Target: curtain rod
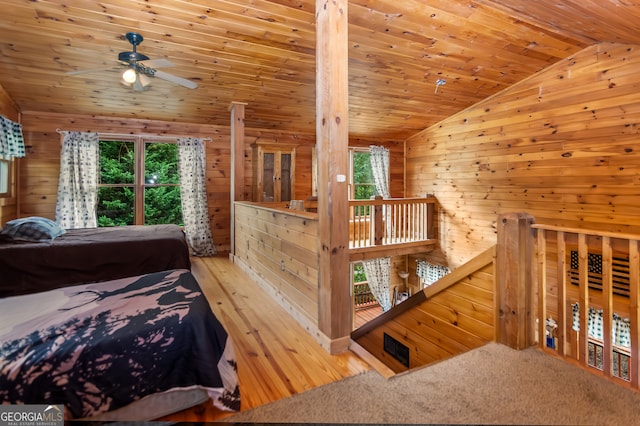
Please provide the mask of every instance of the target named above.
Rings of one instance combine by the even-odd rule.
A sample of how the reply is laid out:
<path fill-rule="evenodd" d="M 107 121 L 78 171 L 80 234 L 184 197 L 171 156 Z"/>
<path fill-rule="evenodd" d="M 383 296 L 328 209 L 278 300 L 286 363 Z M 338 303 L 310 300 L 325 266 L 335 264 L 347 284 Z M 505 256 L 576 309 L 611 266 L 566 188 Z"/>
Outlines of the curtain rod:
<path fill-rule="evenodd" d="M 192 137 L 194 136 L 174 136 L 164 135 L 142 134 L 123 134 L 117 133 L 99 132 L 95 132 L 104 137 L 123 138 L 136 138 L 159 139 L 176 139 L 181 138 Z M 69 131 L 58 129 L 57 127 L 56 132 L 62 134 Z M 213 139 L 209 138 L 200 138 L 204 141 L 209 142 Z"/>

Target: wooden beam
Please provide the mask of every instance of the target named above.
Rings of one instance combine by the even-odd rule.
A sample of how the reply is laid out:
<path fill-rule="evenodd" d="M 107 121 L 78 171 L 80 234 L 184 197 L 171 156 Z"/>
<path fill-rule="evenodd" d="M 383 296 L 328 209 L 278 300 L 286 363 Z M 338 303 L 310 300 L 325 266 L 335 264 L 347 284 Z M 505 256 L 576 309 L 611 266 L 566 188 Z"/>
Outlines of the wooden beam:
<path fill-rule="evenodd" d="M 230 114 L 230 121 L 231 135 L 230 139 L 231 147 L 231 192 L 230 197 L 231 201 L 230 210 L 230 253 L 235 253 L 235 245 L 234 236 L 235 238 L 234 225 L 235 218 L 234 211 L 234 201 L 245 201 L 244 186 L 245 175 L 244 170 L 244 157 L 245 109 L 246 103 L 238 102 L 232 102 L 229 108 Z"/>
<path fill-rule="evenodd" d="M 358 248 L 353 248 L 349 250 L 349 258 L 350 262 L 359 261 L 387 256 L 392 257 L 422 253 L 428 253 L 432 251 L 437 247 L 438 242 L 435 238 L 428 240 L 410 243 L 406 243 L 383 245 Z"/>
<path fill-rule="evenodd" d="M 348 103 L 348 0 L 316 0 L 316 124 L 318 180 L 319 260 L 319 303 L 318 321 L 319 330 L 332 342 L 346 342 L 345 348 L 332 344 L 329 351 L 338 352 L 347 350 L 352 324 L 352 315 L 349 278 L 348 199 L 347 175 L 348 171 L 348 138 L 349 134 Z"/>

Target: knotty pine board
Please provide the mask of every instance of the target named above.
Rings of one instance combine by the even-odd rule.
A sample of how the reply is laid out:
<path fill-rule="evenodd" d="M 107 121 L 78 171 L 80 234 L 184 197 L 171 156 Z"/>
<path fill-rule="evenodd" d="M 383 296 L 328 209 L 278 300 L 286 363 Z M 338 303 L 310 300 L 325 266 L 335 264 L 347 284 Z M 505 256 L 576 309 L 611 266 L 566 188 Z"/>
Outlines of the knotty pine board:
<path fill-rule="evenodd" d="M 606 229 L 640 230 L 640 212 L 634 207 L 639 201 L 640 151 L 637 147 L 640 117 L 640 98 L 636 95 L 639 77 L 635 71 L 640 63 L 640 52 L 634 46 L 607 45 L 588 48 L 575 54 L 570 61 L 563 61 L 455 115 L 407 140 L 407 193 L 433 193 L 438 200 L 443 224 L 443 251 L 453 268 L 473 256 L 474 252 L 495 242 L 494 222 L 498 214 L 512 212 L 530 213 L 537 222 Z"/>

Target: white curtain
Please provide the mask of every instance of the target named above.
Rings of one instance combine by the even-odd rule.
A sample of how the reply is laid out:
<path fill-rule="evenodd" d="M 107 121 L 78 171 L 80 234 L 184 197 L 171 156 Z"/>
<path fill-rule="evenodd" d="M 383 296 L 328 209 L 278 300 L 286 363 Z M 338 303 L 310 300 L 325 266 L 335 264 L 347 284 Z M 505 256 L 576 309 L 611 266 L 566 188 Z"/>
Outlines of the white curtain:
<path fill-rule="evenodd" d="M 384 258 L 378 258 L 362 261 L 364 271 L 371 291 L 385 313 L 391 308 L 390 287 L 390 260 L 389 256 Z"/>
<path fill-rule="evenodd" d="M 0 115 L 0 156 L 5 156 L 9 158 L 18 158 L 25 157 L 25 151 L 24 142 L 21 124 L 12 121 Z"/>
<path fill-rule="evenodd" d="M 211 233 L 206 189 L 206 160 L 203 139 L 195 138 L 178 138 L 178 160 L 181 188 L 182 211 L 186 237 L 191 247 L 193 256 L 210 256 L 216 254 Z"/>
<path fill-rule="evenodd" d="M 417 260 L 416 274 L 420 279 L 421 283 L 426 287 L 432 284 L 441 278 L 450 273 L 450 268 L 445 266 L 441 265 L 432 264 L 426 261 L 421 260 Z"/>
<path fill-rule="evenodd" d="M 390 295 L 390 257 L 366 260 L 362 262 L 369 286 L 374 296 L 382 308 L 384 312 L 390 309 L 392 305 Z M 377 193 L 384 198 L 390 198 L 389 187 L 389 151 L 386 147 L 370 145 L 369 149 L 371 166 Z M 388 237 L 391 224 L 388 213 L 383 210 Z"/>
<path fill-rule="evenodd" d="M 630 320 L 622 317 L 613 312 L 612 329 L 612 344 L 623 347 L 630 347 Z M 602 341 L 604 337 L 603 328 L 603 310 L 589 307 L 587 319 L 587 328 L 588 336 Z M 580 310 L 579 303 L 572 304 L 573 318 L 573 323 L 572 328 L 576 331 L 580 331 L 580 317 L 579 319 Z"/>
<path fill-rule="evenodd" d="M 390 198 L 389 183 L 389 150 L 382 146 L 376 146 L 372 145 L 369 147 L 371 167 L 377 192 L 384 198 Z"/>
<path fill-rule="evenodd" d="M 56 210 L 56 220 L 62 228 L 68 229 L 97 227 L 96 209 L 97 197 L 99 146 L 99 137 L 97 133 L 70 132 L 63 132 L 63 140 L 60 163 L 60 169 Z"/>
<path fill-rule="evenodd" d="M 373 180 L 376 185 L 376 192 L 385 199 L 390 197 L 389 190 L 389 150 L 382 146 L 371 145 L 369 148 L 369 160 L 371 163 L 371 171 L 373 174 Z M 384 218 L 385 228 L 385 239 L 392 238 L 391 231 L 393 229 L 391 225 L 391 211 L 389 206 L 384 205 L 382 208 L 382 217 Z"/>

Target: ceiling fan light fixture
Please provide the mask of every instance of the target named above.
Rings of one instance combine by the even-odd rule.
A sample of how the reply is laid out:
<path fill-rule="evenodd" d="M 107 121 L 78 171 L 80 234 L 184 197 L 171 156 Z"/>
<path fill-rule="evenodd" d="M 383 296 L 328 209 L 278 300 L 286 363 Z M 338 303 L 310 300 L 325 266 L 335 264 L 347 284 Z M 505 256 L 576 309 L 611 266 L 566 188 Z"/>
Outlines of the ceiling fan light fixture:
<path fill-rule="evenodd" d="M 151 79 L 144 74 L 143 73 L 139 73 L 138 75 L 138 79 L 140 83 L 143 87 L 146 87 L 150 85 L 151 83 Z"/>
<path fill-rule="evenodd" d="M 120 83 L 137 91 L 142 91 L 147 90 L 151 84 L 154 77 L 174 83 L 190 89 L 198 88 L 198 84 L 188 79 L 180 77 L 158 70 L 157 68 L 174 66 L 169 60 L 163 58 L 151 60 L 145 55 L 141 54 L 136 51 L 137 46 L 143 41 L 143 37 L 137 33 L 129 32 L 126 37 L 133 47 L 133 51 L 120 52 L 118 55 L 118 61 L 127 68 L 122 72 Z M 103 69 L 78 71 L 71 71 L 66 74 L 74 75 L 105 70 L 112 70 L 116 68 L 107 68 Z"/>
<path fill-rule="evenodd" d="M 137 76 L 137 80 L 130 86 L 136 91 L 145 91 L 150 84 L 151 82 L 149 78 L 143 74 L 138 72 Z"/>
<path fill-rule="evenodd" d="M 128 68 L 123 72 L 122 77 L 122 78 L 125 83 L 132 84 L 137 80 L 137 72 L 132 68 Z"/>

